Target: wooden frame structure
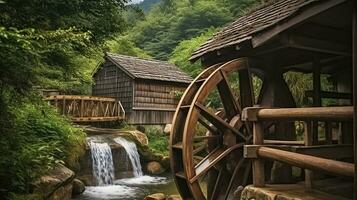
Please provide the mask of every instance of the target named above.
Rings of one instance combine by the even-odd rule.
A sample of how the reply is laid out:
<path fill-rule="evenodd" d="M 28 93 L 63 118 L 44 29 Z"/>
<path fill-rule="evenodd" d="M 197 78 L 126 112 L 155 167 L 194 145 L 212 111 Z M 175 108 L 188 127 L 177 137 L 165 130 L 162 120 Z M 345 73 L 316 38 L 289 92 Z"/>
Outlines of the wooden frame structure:
<path fill-rule="evenodd" d="M 292 146 L 288 143 L 286 143 L 285 149 L 305 149 L 309 148 L 319 150 L 314 152 L 305 151 L 305 155 L 301 152 L 290 152 L 286 150 L 280 150 L 281 146 L 269 145 L 269 147 L 264 147 L 264 132 L 262 128 L 264 121 L 299 121 L 303 120 L 307 123 L 316 123 L 316 121 L 353 121 L 354 107 L 350 106 L 348 107 L 308 108 L 266 109 L 258 107 L 245 108 L 243 111 L 242 116 L 243 121 L 248 121 L 253 122 L 253 145 L 245 145 L 244 150 L 244 157 L 254 159 L 253 164 L 253 182 L 254 186 L 261 187 L 265 186 L 265 178 L 264 159 L 268 159 L 282 162 L 305 169 L 321 171 L 341 176 L 354 177 L 354 164 L 347 162 L 336 161 L 337 157 L 332 152 L 341 152 L 341 147 L 348 147 L 343 144 L 338 144 L 334 145 L 328 144 L 328 148 L 324 148 L 324 145 L 320 146 L 313 146 L 309 138 L 313 138 L 313 132 L 308 130 L 305 137 L 304 146 Z M 305 171 L 305 184 L 308 190 L 310 190 L 312 186 L 312 179 L 310 171 Z M 350 152 L 340 156 L 352 157 L 353 153 L 351 146 L 349 146 Z M 284 141 L 276 141 L 280 144 L 284 144 Z"/>
<path fill-rule="evenodd" d="M 48 102 L 52 105 L 56 107 L 58 112 L 63 115 L 68 116 L 74 122 L 91 122 L 112 121 L 116 121 L 121 120 L 125 118 L 125 112 L 123 107 L 120 102 L 113 98 L 109 98 L 89 96 L 65 95 L 57 95 L 53 96 L 48 96 L 43 99 Z"/>
<path fill-rule="evenodd" d="M 314 184 L 319 174 L 316 170 L 330 177 L 348 177 L 343 179 L 347 185 L 352 187 L 351 192 L 343 191 L 340 196 L 357 199 L 357 116 L 355 106 L 357 102 L 357 66 L 356 62 L 357 36 L 356 2 L 352 0 L 301 0 L 279 0 L 267 4 L 241 18 L 224 28 L 192 54 L 191 62 L 200 58 L 205 69 L 189 86 L 179 104 L 174 117 L 170 148 L 171 166 L 179 192 L 184 199 L 210 200 L 231 199 L 238 198 L 246 185 L 252 183 L 257 187 L 264 187 L 267 180 L 271 183 L 289 183 L 293 181 L 292 166 L 302 168 L 306 192 L 321 189 Z M 297 108 L 291 92 L 284 78 L 284 73 L 291 71 L 312 74 L 312 90 L 305 91 L 305 96 L 313 100 L 309 107 Z M 322 75 L 328 75 L 335 83 L 334 91 L 323 91 L 321 85 Z M 219 94 L 221 109 L 215 109 L 209 106 L 206 99 L 213 93 Z M 296 121 L 304 125 L 303 141 L 296 140 Z M 260 78 L 263 86 L 257 91 L 252 86 L 253 75 Z M 334 105 L 326 105 L 325 98 L 335 99 Z M 206 134 L 198 134 L 201 127 L 205 128 Z M 207 192 L 201 185 L 204 180 L 207 184 Z M 231 80 L 239 81 L 233 85 Z"/>

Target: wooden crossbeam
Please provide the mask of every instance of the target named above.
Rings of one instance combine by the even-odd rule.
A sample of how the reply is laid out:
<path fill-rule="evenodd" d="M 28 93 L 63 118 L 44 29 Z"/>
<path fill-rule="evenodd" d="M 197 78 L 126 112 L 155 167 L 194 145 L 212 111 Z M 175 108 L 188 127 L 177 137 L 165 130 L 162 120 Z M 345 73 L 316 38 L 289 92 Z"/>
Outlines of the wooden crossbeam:
<path fill-rule="evenodd" d="M 319 92 L 321 93 L 321 98 L 325 98 L 338 99 L 351 99 L 353 94 L 349 93 L 336 92 L 324 91 Z M 305 96 L 308 97 L 312 97 L 313 95 L 313 91 L 309 90 L 305 92 Z"/>

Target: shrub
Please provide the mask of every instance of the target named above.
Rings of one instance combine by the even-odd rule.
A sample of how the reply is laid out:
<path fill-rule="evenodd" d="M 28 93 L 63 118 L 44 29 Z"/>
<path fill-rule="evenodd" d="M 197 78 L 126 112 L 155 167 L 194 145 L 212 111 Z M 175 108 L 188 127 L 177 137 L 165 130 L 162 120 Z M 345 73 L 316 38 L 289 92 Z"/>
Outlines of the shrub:
<path fill-rule="evenodd" d="M 30 183 L 50 169 L 57 163 L 64 163 L 69 167 L 73 169 L 76 165 L 78 157 L 84 152 L 85 138 L 85 133 L 80 129 L 73 126 L 68 119 L 63 118 L 50 106 L 40 101 L 34 103 L 30 103 L 26 101 L 15 106 L 13 103 L 9 103 L 8 111 L 10 116 L 8 119 L 11 124 L 9 127 L 1 127 L 0 154 L 0 188 L 12 193 L 25 193 L 30 191 Z"/>
<path fill-rule="evenodd" d="M 155 153 L 158 153 L 165 156 L 169 155 L 168 154 L 168 144 L 169 146 L 168 138 L 163 132 L 163 131 L 162 127 L 158 126 L 146 126 L 145 128 L 149 143 L 148 145 L 151 150 Z"/>

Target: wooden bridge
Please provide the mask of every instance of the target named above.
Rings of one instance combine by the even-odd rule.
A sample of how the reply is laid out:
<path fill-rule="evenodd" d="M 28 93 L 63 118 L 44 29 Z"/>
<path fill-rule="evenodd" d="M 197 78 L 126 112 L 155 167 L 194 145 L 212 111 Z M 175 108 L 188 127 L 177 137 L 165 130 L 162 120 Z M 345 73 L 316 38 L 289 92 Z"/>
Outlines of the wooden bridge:
<path fill-rule="evenodd" d="M 113 98 L 99 97 L 89 96 L 67 95 L 54 95 L 45 97 L 44 100 L 49 102 L 49 103 L 57 108 L 58 112 L 71 118 L 72 122 L 94 122 L 113 121 L 117 121 L 125 118 L 125 112 L 120 102 Z"/>

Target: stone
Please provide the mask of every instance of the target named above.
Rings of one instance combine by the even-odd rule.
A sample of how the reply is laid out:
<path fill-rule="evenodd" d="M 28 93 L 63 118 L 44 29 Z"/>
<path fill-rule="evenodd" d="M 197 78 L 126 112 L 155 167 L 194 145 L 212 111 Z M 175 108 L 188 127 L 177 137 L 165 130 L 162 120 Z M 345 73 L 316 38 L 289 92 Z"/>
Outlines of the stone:
<path fill-rule="evenodd" d="M 166 200 L 182 200 L 181 196 L 179 195 L 169 195 Z"/>
<path fill-rule="evenodd" d="M 144 200 L 164 200 L 166 199 L 165 194 L 161 193 L 154 193 L 156 194 L 151 194 L 145 197 Z"/>
<path fill-rule="evenodd" d="M 163 131 L 166 135 L 170 135 L 172 127 L 172 124 L 166 124 Z"/>
<path fill-rule="evenodd" d="M 157 175 L 163 173 L 165 171 L 161 164 L 159 162 L 155 161 L 152 161 L 148 163 L 147 166 L 147 170 L 149 174 Z"/>
<path fill-rule="evenodd" d="M 85 190 L 85 186 L 83 182 L 78 179 L 74 179 L 72 185 L 73 183 L 72 188 L 72 196 L 76 196 L 82 194 Z"/>
<path fill-rule="evenodd" d="M 74 172 L 67 168 L 61 164 L 57 164 L 56 166 L 45 175 L 41 177 L 36 181 L 32 184 L 32 190 L 34 194 L 38 194 L 42 196 L 46 199 L 53 200 L 69 200 L 71 199 L 72 191 L 72 182 L 75 176 Z"/>
<path fill-rule="evenodd" d="M 137 130 L 133 131 L 129 131 L 129 134 L 142 146 L 147 146 L 148 144 L 148 140 L 147 136 L 143 133 Z"/>
<path fill-rule="evenodd" d="M 170 166 L 170 157 L 168 156 L 164 156 L 161 160 L 160 162 L 164 168 L 169 168 Z"/>

